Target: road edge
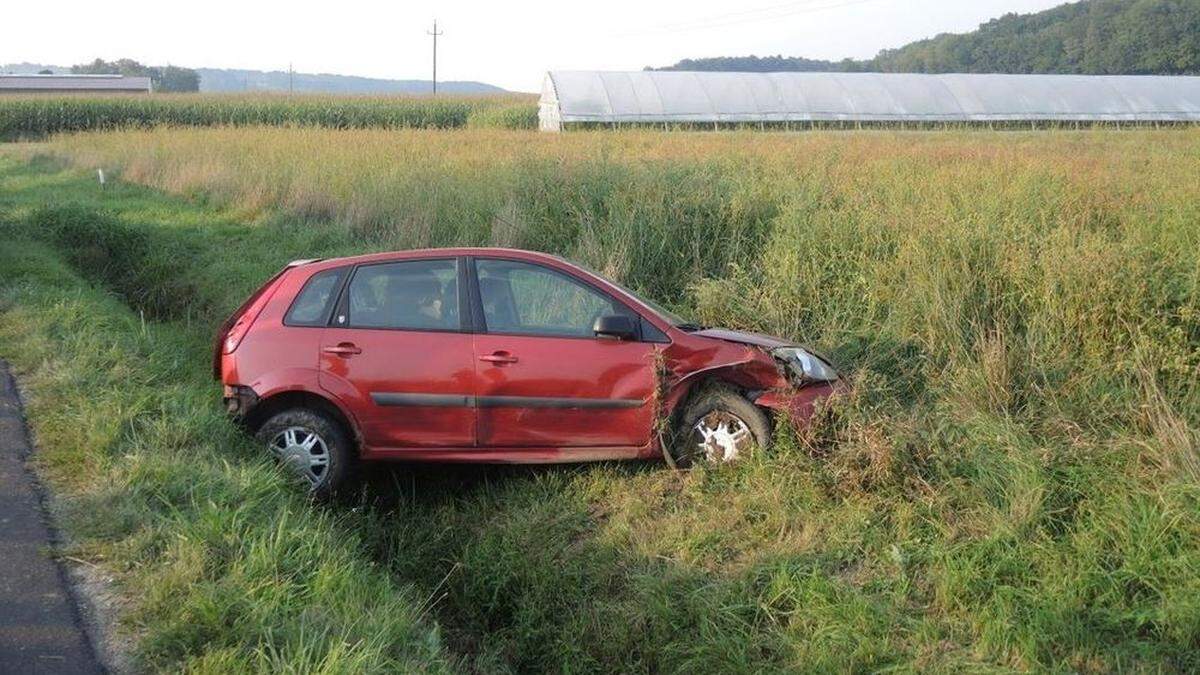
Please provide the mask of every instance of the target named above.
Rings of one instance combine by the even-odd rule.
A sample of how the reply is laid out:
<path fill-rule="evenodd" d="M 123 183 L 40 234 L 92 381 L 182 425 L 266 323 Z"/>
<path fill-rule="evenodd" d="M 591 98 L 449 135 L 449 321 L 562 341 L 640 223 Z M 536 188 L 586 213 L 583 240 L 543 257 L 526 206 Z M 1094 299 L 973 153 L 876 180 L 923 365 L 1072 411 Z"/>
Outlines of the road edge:
<path fill-rule="evenodd" d="M 16 433 L 20 436 L 15 459 L 20 465 L 37 504 L 39 518 L 47 533 L 46 554 L 54 566 L 60 585 L 64 589 L 73 622 L 81 637 L 91 663 L 98 672 L 119 675 L 133 671 L 128 656 L 117 649 L 117 643 L 109 626 L 115 626 L 116 612 L 115 596 L 111 591 L 111 578 L 104 575 L 99 567 L 64 557 L 63 551 L 70 543 L 58 522 L 55 495 L 43 481 L 35 465 L 36 445 L 26 412 L 26 394 L 8 361 L 0 358 L 0 398 L 12 397 L 18 419 Z"/>

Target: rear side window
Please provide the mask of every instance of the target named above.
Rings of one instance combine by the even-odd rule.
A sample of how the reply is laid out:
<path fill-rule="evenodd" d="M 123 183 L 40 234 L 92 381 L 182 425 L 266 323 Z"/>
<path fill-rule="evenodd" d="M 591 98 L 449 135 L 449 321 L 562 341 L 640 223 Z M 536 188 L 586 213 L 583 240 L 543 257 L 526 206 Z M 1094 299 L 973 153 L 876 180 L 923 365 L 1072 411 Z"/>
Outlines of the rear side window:
<path fill-rule="evenodd" d="M 457 260 L 408 261 L 361 266 L 355 273 L 348 288 L 348 326 L 352 328 L 372 328 L 418 330 L 456 330 L 460 328 Z"/>
<path fill-rule="evenodd" d="M 322 326 L 326 325 L 336 294 L 347 268 L 338 268 L 319 272 L 311 277 L 292 304 L 284 318 L 284 324 L 291 326 Z"/>

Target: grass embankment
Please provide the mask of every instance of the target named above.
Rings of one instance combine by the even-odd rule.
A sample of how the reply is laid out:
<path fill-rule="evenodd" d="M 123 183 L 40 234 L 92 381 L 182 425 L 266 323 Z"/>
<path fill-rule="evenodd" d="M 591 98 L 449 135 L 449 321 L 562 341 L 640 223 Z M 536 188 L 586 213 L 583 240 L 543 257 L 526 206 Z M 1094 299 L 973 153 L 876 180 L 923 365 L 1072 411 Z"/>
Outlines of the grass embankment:
<path fill-rule="evenodd" d="M 182 127 L 237 126 L 295 126 L 345 129 L 360 128 L 456 128 L 461 127 L 530 129 L 536 127 L 536 104 L 530 95 L 455 96 L 435 97 L 409 95 L 381 96 L 342 96 L 255 94 L 158 94 L 145 96 L 33 95 L 8 96 L 0 100 L 0 140 L 40 138 L 53 133 L 161 126 Z"/>
<path fill-rule="evenodd" d="M 192 241 L 157 236 L 86 207 L 33 207 L 38 204 L 72 201 L 95 202 L 94 186 L 75 177 L 18 168 L 0 158 L 0 355 L 16 364 L 27 392 L 27 412 L 39 445 L 37 463 L 54 488 L 63 523 L 75 543 L 71 555 L 99 565 L 115 577 L 126 632 L 134 638 L 138 667 L 156 671 L 233 672 L 379 672 L 451 670 L 435 626 L 425 618 L 427 598 L 364 556 L 363 515 L 314 509 L 285 485 L 278 474 L 213 405 L 213 387 L 201 364 L 211 321 L 193 272 L 183 279 L 175 256 L 206 257 Z M 210 214 L 135 191 L 120 199 L 123 217 L 213 227 Z M 166 322 L 147 321 L 146 315 L 174 319 Z"/>
<path fill-rule="evenodd" d="M 706 321 L 788 335 L 828 349 L 857 382 L 856 396 L 799 440 L 784 433 L 774 453 L 735 468 L 685 475 L 612 466 L 526 471 L 418 470 L 405 480 L 396 505 L 351 528 L 397 583 L 411 583 L 439 598 L 433 610 L 452 646 L 481 670 L 752 671 L 904 668 L 933 669 L 1195 670 L 1200 667 L 1200 465 L 1197 460 L 1200 348 L 1200 199 L 1188 177 L 1200 170 L 1200 137 L 1195 132 L 1050 134 L 815 134 L 807 136 L 600 134 L 548 138 L 524 134 L 212 130 L 85 135 L 58 139 L 47 150 L 82 167 L 118 170 L 126 179 L 189 196 L 198 216 L 118 215 L 131 226 L 193 247 L 177 268 L 203 306 L 231 306 L 289 257 L 422 245 L 495 243 L 551 250 L 599 267 Z M 213 415 L 215 392 L 201 383 L 208 356 L 197 344 L 171 353 L 196 379 L 177 407 Z M 85 199 L 119 211 L 168 200 L 125 187 Z M 83 184 L 69 172 L 42 174 L 38 181 L 60 181 L 82 200 Z M 190 330 L 207 336 L 215 313 L 205 313 Z"/>

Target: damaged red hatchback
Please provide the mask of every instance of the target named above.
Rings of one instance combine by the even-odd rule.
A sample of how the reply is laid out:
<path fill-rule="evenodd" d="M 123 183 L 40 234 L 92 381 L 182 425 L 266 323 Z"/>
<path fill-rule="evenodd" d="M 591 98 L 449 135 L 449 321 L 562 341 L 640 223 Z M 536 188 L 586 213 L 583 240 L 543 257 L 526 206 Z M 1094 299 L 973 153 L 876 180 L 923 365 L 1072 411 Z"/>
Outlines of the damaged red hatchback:
<path fill-rule="evenodd" d="M 290 470 L 307 480 L 315 494 L 327 495 L 346 485 L 360 461 L 386 460 L 545 463 L 664 457 L 674 466 L 727 461 L 770 441 L 771 412 L 781 413 L 804 425 L 817 401 L 834 393 L 839 377 L 825 359 L 783 339 L 695 326 L 599 275 L 554 256 L 518 250 L 463 248 L 399 252 L 329 260 L 293 262 L 260 288 L 222 325 L 215 348 L 214 373 L 224 384 L 225 403 Z"/>

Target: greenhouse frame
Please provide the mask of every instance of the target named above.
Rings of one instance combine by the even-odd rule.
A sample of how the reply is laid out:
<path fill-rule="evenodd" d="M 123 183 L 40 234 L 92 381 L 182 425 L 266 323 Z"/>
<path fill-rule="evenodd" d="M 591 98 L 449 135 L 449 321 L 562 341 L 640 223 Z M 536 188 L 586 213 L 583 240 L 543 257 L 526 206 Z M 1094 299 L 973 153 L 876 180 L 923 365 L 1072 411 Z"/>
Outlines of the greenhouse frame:
<path fill-rule="evenodd" d="M 1200 77 L 968 74 L 809 73 L 805 72 L 754 73 L 659 71 L 606 72 L 602 71 L 553 71 L 546 74 L 539 105 L 539 129 L 556 132 L 574 126 L 670 125 L 719 129 L 722 125 L 814 123 L 869 124 L 988 124 L 1021 122 L 1096 123 L 1200 123 Z"/>

